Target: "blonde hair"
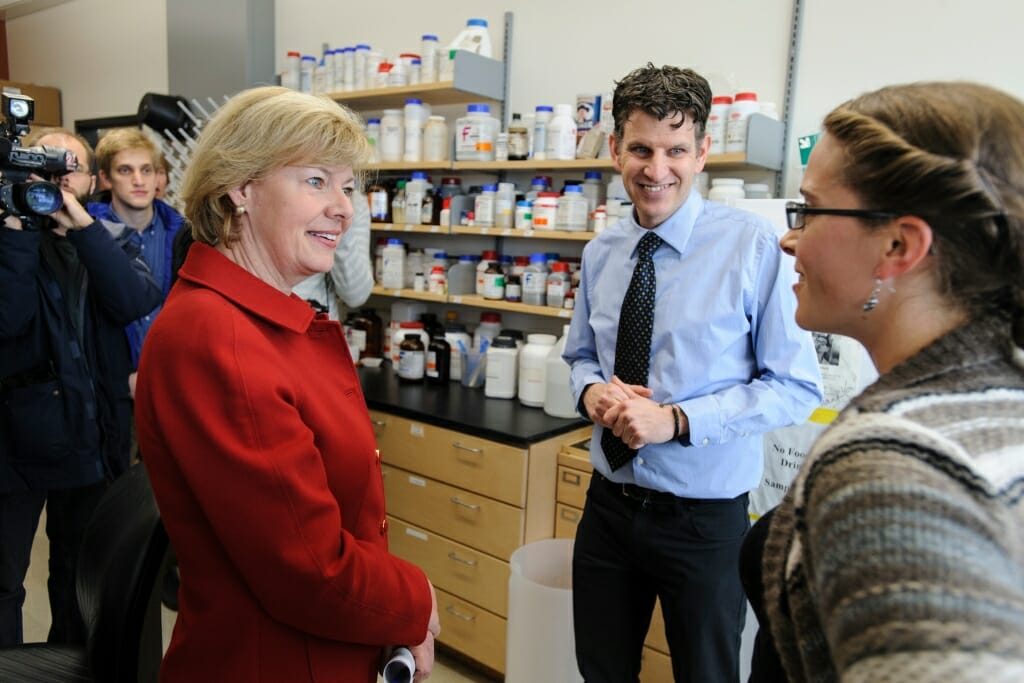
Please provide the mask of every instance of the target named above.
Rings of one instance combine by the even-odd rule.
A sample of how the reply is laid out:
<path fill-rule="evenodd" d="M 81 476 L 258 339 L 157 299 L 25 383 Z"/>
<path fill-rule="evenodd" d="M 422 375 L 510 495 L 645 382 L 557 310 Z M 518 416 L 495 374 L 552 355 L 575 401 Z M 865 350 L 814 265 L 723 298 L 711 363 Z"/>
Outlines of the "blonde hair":
<path fill-rule="evenodd" d="M 191 222 L 195 240 L 206 244 L 231 243 L 238 237 L 229 191 L 251 181 L 261 179 L 286 166 L 298 164 L 315 164 L 345 166 L 356 168 L 368 162 L 371 150 L 358 116 L 347 108 L 327 98 L 300 93 L 287 88 L 272 86 L 246 90 L 233 97 L 211 119 L 203 129 L 183 179 L 180 194 L 184 204 L 184 214 Z"/>
<path fill-rule="evenodd" d="M 139 128 L 119 128 L 111 131 L 103 136 L 97 145 L 95 154 L 98 169 L 109 177 L 111 173 L 113 160 L 119 153 L 128 150 L 142 149 L 149 152 L 155 169 L 162 165 L 162 155 L 156 143 Z"/>

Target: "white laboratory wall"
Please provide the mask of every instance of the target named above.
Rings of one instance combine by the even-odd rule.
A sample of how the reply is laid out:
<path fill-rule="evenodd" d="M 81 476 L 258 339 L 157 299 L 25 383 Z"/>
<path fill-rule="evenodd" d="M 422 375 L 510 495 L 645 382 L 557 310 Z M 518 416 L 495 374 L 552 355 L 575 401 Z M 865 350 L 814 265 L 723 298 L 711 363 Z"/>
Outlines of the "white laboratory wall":
<path fill-rule="evenodd" d="M 972 80 L 987 83 L 1024 99 L 1024 71 L 1020 67 L 1018 40 L 1024 17 L 1024 5 L 997 0 L 917 0 L 897 2 L 890 0 L 859 0 L 853 3 L 812 0 L 804 2 L 805 9 L 793 122 L 794 137 L 818 131 L 822 118 L 835 106 L 856 95 L 889 84 L 923 80 Z M 787 191 L 790 197 L 796 194 L 801 174 L 799 158 L 794 143 L 788 153 Z"/>
<path fill-rule="evenodd" d="M 6 28 L 11 79 L 59 88 L 62 92 L 63 119 L 65 127 L 72 128 L 76 119 L 134 114 L 145 92 L 166 92 L 168 85 L 166 12 L 166 0 L 72 0 L 64 4 L 8 21 Z"/>
<path fill-rule="evenodd" d="M 513 11 L 510 111 L 527 111 L 539 103 L 573 102 L 578 93 L 609 90 L 614 80 L 647 61 L 691 66 L 708 76 L 716 92 L 755 89 L 763 99 L 782 103 L 790 44 L 791 0 L 722 0 L 700 3 L 654 0 L 634 5 L 598 0 L 585 4 L 512 0 L 447 0 L 431 3 L 420 0 L 397 0 L 358 6 L 331 0 L 276 0 L 276 44 L 279 71 L 289 48 L 319 55 L 323 42 L 335 47 L 365 41 L 389 55 L 418 48 L 420 34 L 434 31 L 445 44 L 461 29 L 467 17 L 487 18 L 495 51 L 500 56 L 504 11 Z M 849 97 L 884 84 L 911 80 L 963 78 L 991 83 L 1024 99 L 1024 76 L 1013 49 L 1024 21 L 1024 6 L 999 0 L 861 0 L 855 3 L 804 0 L 793 121 L 793 136 L 814 132 L 827 110 Z M 74 0 L 6 23 L 11 78 L 61 88 L 66 120 L 133 113 L 143 92 L 167 90 L 166 0 Z M 786 194 L 794 195 L 800 179 L 799 158 L 791 141 Z"/>

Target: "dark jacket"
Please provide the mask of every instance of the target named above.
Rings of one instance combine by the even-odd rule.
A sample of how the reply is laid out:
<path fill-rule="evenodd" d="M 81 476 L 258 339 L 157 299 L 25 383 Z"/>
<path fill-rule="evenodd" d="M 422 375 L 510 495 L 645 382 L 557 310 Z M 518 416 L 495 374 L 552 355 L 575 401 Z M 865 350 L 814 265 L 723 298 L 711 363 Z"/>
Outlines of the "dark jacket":
<path fill-rule="evenodd" d="M 127 467 L 131 428 L 131 402 L 127 380 L 132 365 L 123 326 L 153 309 L 161 300 L 161 291 L 133 246 L 118 243 L 100 220 L 84 229 L 68 233 L 71 261 L 82 266 L 78 271 L 59 265 L 60 238 L 48 231 L 19 231 L 0 227 L 0 492 L 78 487 L 121 473 Z"/>
<path fill-rule="evenodd" d="M 173 275 L 175 270 L 173 256 L 175 237 L 185 223 L 184 217 L 171 206 L 160 200 L 156 199 L 153 203 L 154 212 L 159 216 L 165 231 L 164 238 L 164 257 L 162 281 L 158 282 L 162 293 L 160 304 L 164 301 L 169 293 L 173 280 Z M 86 207 L 89 214 L 96 218 L 114 222 L 121 223 L 121 219 L 114 214 L 111 204 L 90 202 Z M 131 327 L 127 327 L 126 332 L 132 353 L 133 364 L 137 364 L 137 360 L 141 352 L 143 337 L 140 331 Z"/>

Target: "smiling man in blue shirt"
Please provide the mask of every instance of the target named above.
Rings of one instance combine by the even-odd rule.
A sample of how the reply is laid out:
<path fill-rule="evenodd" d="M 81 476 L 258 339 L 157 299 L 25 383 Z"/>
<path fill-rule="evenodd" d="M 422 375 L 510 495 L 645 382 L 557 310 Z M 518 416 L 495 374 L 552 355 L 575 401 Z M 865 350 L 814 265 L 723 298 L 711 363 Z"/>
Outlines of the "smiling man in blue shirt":
<path fill-rule="evenodd" d="M 656 597 L 660 597 L 676 681 L 735 682 L 746 603 L 737 572 L 739 548 L 748 528 L 747 493 L 760 483 L 763 468 L 762 433 L 805 421 L 822 399 L 820 378 L 811 335 L 794 324 L 793 272 L 778 248 L 773 226 L 752 214 L 704 201 L 694 188 L 695 175 L 703 169 L 711 139 L 704 133 L 712 95 L 706 80 L 692 71 L 649 64 L 619 81 L 614 94 L 611 152 L 635 210 L 587 245 L 583 253 L 581 282 L 564 358 L 571 365 L 573 390 L 581 413 L 596 424 L 590 455 L 595 471 L 577 534 L 573 563 L 576 652 L 580 670 L 588 682 L 637 680 L 642 648 Z M 620 314 L 638 259 L 638 243 L 651 231 L 660 238 L 652 257 L 656 281 L 647 380 L 626 384 L 615 376 L 617 338 L 636 344 L 637 331 L 619 328 Z M 607 429 L 623 444 L 608 443 Z"/>

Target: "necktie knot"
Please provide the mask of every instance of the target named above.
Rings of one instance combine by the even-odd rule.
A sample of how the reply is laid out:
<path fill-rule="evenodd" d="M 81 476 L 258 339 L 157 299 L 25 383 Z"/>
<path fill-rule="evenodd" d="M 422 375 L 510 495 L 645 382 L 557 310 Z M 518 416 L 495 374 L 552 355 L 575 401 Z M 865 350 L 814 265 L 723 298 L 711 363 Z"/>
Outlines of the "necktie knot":
<path fill-rule="evenodd" d="M 640 241 L 638 249 L 638 255 L 640 259 L 650 259 L 654 253 L 662 243 L 663 241 L 658 235 L 653 232 L 647 232 Z"/>

